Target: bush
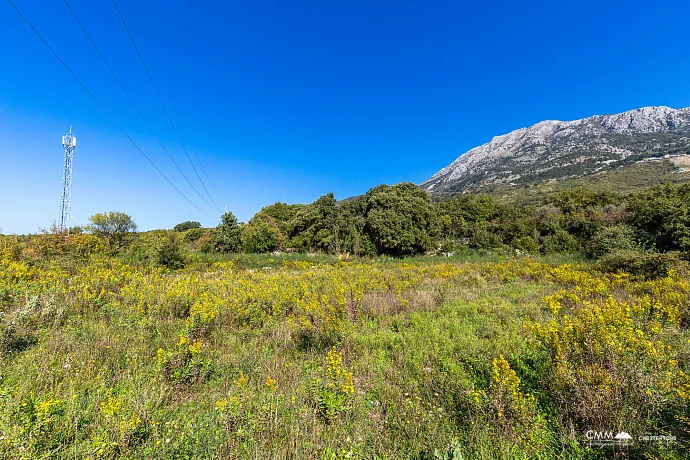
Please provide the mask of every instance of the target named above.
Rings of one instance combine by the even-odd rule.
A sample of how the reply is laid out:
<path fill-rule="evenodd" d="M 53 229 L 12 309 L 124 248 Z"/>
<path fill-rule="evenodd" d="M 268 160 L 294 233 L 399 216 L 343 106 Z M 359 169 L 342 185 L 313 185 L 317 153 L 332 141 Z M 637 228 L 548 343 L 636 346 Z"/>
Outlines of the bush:
<path fill-rule="evenodd" d="M 617 250 L 633 250 L 639 246 L 636 242 L 634 229 L 626 225 L 621 224 L 610 227 L 605 227 L 595 234 L 592 238 L 586 245 L 587 253 L 592 256 L 598 258 Z"/>
<path fill-rule="evenodd" d="M 662 252 L 678 250 L 683 251 L 690 251 L 690 184 L 684 184 L 677 186 L 668 185 L 656 187 L 645 192 L 637 194 L 631 199 L 627 207 L 628 217 L 628 223 L 636 228 L 643 240 Z"/>
<path fill-rule="evenodd" d="M 30 328 L 35 328 L 50 325 L 62 325 L 67 318 L 67 314 L 64 307 L 56 305 L 53 298 L 43 298 L 39 296 L 32 296 L 27 302 L 24 307 L 16 311 L 14 319 L 19 325 Z"/>
<path fill-rule="evenodd" d="M 313 203 L 304 207 L 297 212 L 290 226 L 291 246 L 299 250 L 306 252 L 322 251 L 339 253 L 343 248 L 343 238 L 342 231 L 345 227 L 342 211 L 331 192 L 320 197 Z"/>
<path fill-rule="evenodd" d="M 192 243 L 198 241 L 205 233 L 206 235 L 207 230 L 200 228 L 193 228 L 186 231 L 185 230 L 184 237 L 183 236 L 184 240 L 186 242 Z"/>
<path fill-rule="evenodd" d="M 576 238 L 562 228 L 556 228 L 554 232 L 543 238 L 542 243 L 542 253 L 546 254 L 561 253 L 570 253 L 578 251 L 580 246 Z"/>
<path fill-rule="evenodd" d="M 83 258 L 87 258 L 95 254 L 102 254 L 106 252 L 106 247 L 103 240 L 93 235 L 81 234 L 74 234 L 67 237 L 65 253 L 67 252 Z"/>
<path fill-rule="evenodd" d="M 184 232 L 193 229 L 197 229 L 201 227 L 201 223 L 194 221 L 185 221 L 174 226 L 173 230 L 176 232 Z"/>
<path fill-rule="evenodd" d="M 610 272 L 614 273 L 620 271 L 634 275 L 650 279 L 660 278 L 666 276 L 670 270 L 682 268 L 687 264 L 680 258 L 678 253 L 660 253 L 631 250 L 617 250 L 601 258 L 594 267 L 603 272 Z"/>
<path fill-rule="evenodd" d="M 197 251 L 204 253 L 211 253 L 215 252 L 215 236 L 214 229 L 209 229 L 195 242 L 194 247 Z"/>
<path fill-rule="evenodd" d="M 456 241 L 452 239 L 446 239 L 442 241 L 441 240 L 438 251 L 439 252 L 443 254 L 448 253 L 453 253 L 458 247 L 458 245 Z"/>
<path fill-rule="evenodd" d="M 244 251 L 254 253 L 264 253 L 273 251 L 279 248 L 282 238 L 280 231 L 277 226 L 270 223 L 262 219 L 252 219 L 248 224 L 243 227 L 242 236 L 242 242 Z"/>
<path fill-rule="evenodd" d="M 156 263 L 171 269 L 179 269 L 184 267 L 185 263 L 184 257 L 182 253 L 180 245 L 173 235 L 170 235 L 166 241 L 163 244 L 156 248 Z"/>
<path fill-rule="evenodd" d="M 496 233 L 483 226 L 482 226 L 472 230 L 472 235 L 469 239 L 469 247 L 477 249 L 485 249 L 498 248 L 503 246 L 501 237 Z"/>
<path fill-rule="evenodd" d="M 552 204 L 561 209 L 563 213 L 568 214 L 574 213 L 588 208 L 599 207 L 618 204 L 621 200 L 621 196 L 613 192 L 605 190 L 588 189 L 581 187 L 571 190 L 565 191 L 551 197 L 549 200 Z"/>
<path fill-rule="evenodd" d="M 359 255 L 366 257 L 373 257 L 377 255 L 377 249 L 375 245 L 371 240 L 367 234 L 363 234 L 361 240 L 361 244 L 359 250 Z"/>
<path fill-rule="evenodd" d="M 15 352 L 23 351 L 36 343 L 36 339 L 33 335 L 28 333 L 19 325 L 14 321 L 5 320 L 3 316 L 0 316 L 0 357 L 7 356 Z"/>
<path fill-rule="evenodd" d="M 680 318 L 688 300 L 686 279 L 676 276 L 633 284 L 624 277 L 598 277 L 585 274 L 578 277 L 573 289 L 563 290 L 544 299 L 552 315 L 551 320 L 541 323 L 527 323 L 539 347 L 550 355 L 546 361 L 551 368 L 546 374 L 542 384 L 549 394 L 562 425 L 569 424 L 576 431 L 609 427 L 614 430 L 625 430 L 632 433 L 658 429 L 658 422 L 664 419 L 679 421 L 687 411 L 690 377 L 684 371 L 684 357 L 679 347 L 687 340 L 678 334 L 682 325 Z M 574 280 L 570 271 L 563 270 L 557 277 Z M 638 452 L 629 458 L 643 458 Z M 626 289 L 622 299 L 615 298 Z M 654 258 L 664 255 L 648 254 Z M 659 458 L 653 454 L 645 458 Z"/>
<path fill-rule="evenodd" d="M 539 252 L 539 246 L 537 242 L 534 238 L 527 236 L 523 236 L 513 241 L 511 245 L 513 248 L 529 254 L 534 254 Z"/>

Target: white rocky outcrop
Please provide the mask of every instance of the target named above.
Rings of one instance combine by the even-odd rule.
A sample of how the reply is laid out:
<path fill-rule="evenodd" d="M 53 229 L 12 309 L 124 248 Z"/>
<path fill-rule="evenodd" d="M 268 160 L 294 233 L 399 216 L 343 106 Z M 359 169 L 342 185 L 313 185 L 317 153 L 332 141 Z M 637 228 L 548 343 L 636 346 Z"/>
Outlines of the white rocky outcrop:
<path fill-rule="evenodd" d="M 532 169 L 548 167 L 550 162 L 563 160 L 563 165 L 581 163 L 594 154 L 600 156 L 599 162 L 620 160 L 634 153 L 643 153 L 644 149 L 664 149 L 664 140 L 649 145 L 639 142 L 636 137 L 648 138 L 652 135 L 667 132 L 687 134 L 690 141 L 690 108 L 678 109 L 660 106 L 642 108 L 612 115 L 599 115 L 572 121 L 543 121 L 528 128 L 522 128 L 507 134 L 495 137 L 489 142 L 464 153 L 448 166 L 442 169 L 421 185 L 424 189 L 437 191 L 459 181 L 467 183 L 481 181 L 481 176 L 494 177 L 496 173 L 502 173 L 501 168 L 515 170 L 512 175 L 524 173 L 518 169 L 526 168 L 528 173 Z"/>

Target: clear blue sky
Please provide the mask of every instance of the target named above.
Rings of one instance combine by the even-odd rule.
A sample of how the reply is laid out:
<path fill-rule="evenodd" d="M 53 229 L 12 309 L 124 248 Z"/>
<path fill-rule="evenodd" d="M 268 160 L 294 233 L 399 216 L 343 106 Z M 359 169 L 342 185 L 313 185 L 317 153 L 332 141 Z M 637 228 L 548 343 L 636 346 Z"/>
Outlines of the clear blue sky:
<path fill-rule="evenodd" d="M 330 190 L 340 199 L 362 193 L 376 184 L 409 181 L 419 183 L 469 149 L 503 133 L 547 119 L 576 119 L 594 114 L 613 113 L 648 105 L 690 106 L 690 3 L 684 0 L 658 2 L 645 0 L 557 2 L 551 1 L 347 1 L 133 1 L 170 92 L 164 86 L 127 0 L 118 0 L 166 101 L 170 94 L 183 117 L 180 121 L 168 101 L 174 120 L 190 134 L 218 193 L 217 201 L 245 221 L 263 206 L 276 202 L 310 202 Z M 216 226 L 220 214 L 205 206 L 177 172 L 122 93 L 62 1 L 13 0 L 78 75 L 180 189 L 213 216 L 209 218 L 195 210 L 166 183 L 106 117 L 5 1 L 0 2 L 0 179 L 0 227 L 4 233 L 31 232 L 50 226 L 59 209 L 63 155 L 60 138 L 71 124 L 79 140 L 74 163 L 73 224 L 85 223 L 90 214 L 115 209 L 130 213 L 142 229 L 169 228 L 183 220 L 200 220 L 204 226 Z M 194 182 L 198 182 L 158 102 L 111 1 L 70 0 L 72 6 L 180 165 Z"/>

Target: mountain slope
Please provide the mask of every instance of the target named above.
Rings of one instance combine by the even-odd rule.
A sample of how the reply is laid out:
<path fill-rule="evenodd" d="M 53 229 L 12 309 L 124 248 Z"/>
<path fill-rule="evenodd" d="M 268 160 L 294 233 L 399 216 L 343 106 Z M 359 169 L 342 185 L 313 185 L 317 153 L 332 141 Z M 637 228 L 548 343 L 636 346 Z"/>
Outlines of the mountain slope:
<path fill-rule="evenodd" d="M 647 158 L 690 153 L 690 108 L 674 109 L 667 107 L 647 107 L 613 115 L 596 116 L 567 122 L 549 120 L 496 137 L 488 143 L 470 150 L 442 169 L 421 185 L 425 190 L 435 192 L 455 192 L 478 186 L 533 183 L 548 179 L 561 179 L 579 177 L 613 167 L 627 165 Z"/>

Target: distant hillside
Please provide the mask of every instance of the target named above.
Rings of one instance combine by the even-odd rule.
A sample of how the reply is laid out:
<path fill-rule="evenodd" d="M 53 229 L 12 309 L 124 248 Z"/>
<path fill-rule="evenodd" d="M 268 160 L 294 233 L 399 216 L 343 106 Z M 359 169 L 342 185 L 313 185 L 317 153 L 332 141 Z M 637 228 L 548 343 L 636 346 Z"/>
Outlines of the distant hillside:
<path fill-rule="evenodd" d="M 558 180 L 553 179 L 531 184 L 525 184 L 518 186 L 500 185 L 494 185 L 472 188 L 472 192 L 480 192 L 526 204 L 543 202 L 546 197 L 552 194 L 580 187 L 598 190 L 607 190 L 622 193 L 628 193 L 637 191 L 657 185 L 671 183 L 675 184 L 690 181 L 690 156 L 686 155 L 673 160 L 681 160 L 675 162 L 667 159 L 653 160 L 615 168 L 577 178 Z M 449 198 L 460 194 L 462 192 L 443 192 L 432 195 L 437 199 Z M 680 166 L 676 163 L 687 162 L 687 166 Z"/>
<path fill-rule="evenodd" d="M 493 189 L 515 188 L 550 181 L 578 180 L 590 176 L 594 177 L 593 182 L 597 182 L 596 173 L 608 172 L 638 164 L 638 169 L 630 169 L 620 177 L 627 177 L 621 184 L 625 188 L 630 180 L 637 183 L 646 179 L 629 177 L 633 171 L 642 172 L 647 166 L 640 161 L 668 156 L 669 160 L 682 162 L 685 155 L 690 154 L 690 108 L 676 109 L 665 107 L 646 107 L 614 115 L 595 116 L 570 122 L 554 121 L 543 121 L 531 127 L 519 129 L 508 134 L 496 137 L 488 143 L 468 151 L 423 183 L 421 187 L 430 192 L 445 194 L 453 194 L 473 188 Z M 665 172 L 672 174 L 677 168 L 666 162 L 673 169 Z M 658 176 L 657 166 L 649 166 Z M 668 176 L 675 181 L 676 176 Z"/>

